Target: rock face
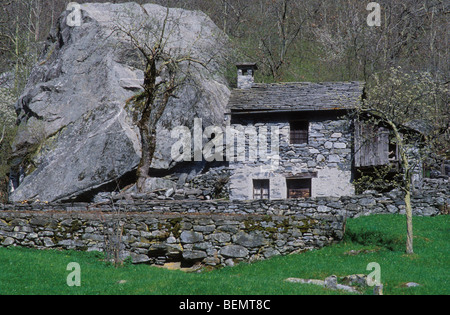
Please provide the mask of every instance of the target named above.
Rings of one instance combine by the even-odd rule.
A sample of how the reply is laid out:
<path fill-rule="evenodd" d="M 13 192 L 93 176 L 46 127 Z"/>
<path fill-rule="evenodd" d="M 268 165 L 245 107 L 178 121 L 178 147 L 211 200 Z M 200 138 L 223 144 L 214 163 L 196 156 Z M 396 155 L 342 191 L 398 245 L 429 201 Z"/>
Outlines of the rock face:
<path fill-rule="evenodd" d="M 14 145 L 13 173 L 23 169 L 26 176 L 14 190 L 10 198 L 12 202 L 34 199 L 50 201 L 74 199 L 134 172 L 140 160 L 141 152 L 139 132 L 125 105 L 127 100 L 140 91 L 143 80 L 143 59 L 124 31 L 130 31 L 136 36 L 158 31 L 166 15 L 166 8 L 156 5 L 140 5 L 135 3 L 107 4 L 82 4 L 79 12 L 82 18 L 80 26 L 69 26 L 66 22 L 70 11 L 64 11 L 50 36 L 40 60 L 31 73 L 27 85 L 16 106 L 19 117 L 20 127 Z M 191 76 L 178 90 L 175 98 L 171 99 L 157 128 L 157 147 L 152 167 L 156 169 L 168 169 L 175 165 L 170 156 L 172 144 L 179 139 L 171 139 L 171 130 L 178 125 L 192 127 L 194 118 L 202 118 L 204 126 L 222 124 L 230 92 L 222 73 L 226 54 L 227 38 L 206 15 L 200 12 L 177 9 L 170 9 L 167 21 L 167 47 L 173 53 L 190 56 L 208 63 L 207 68 L 194 64 L 190 67 Z"/>

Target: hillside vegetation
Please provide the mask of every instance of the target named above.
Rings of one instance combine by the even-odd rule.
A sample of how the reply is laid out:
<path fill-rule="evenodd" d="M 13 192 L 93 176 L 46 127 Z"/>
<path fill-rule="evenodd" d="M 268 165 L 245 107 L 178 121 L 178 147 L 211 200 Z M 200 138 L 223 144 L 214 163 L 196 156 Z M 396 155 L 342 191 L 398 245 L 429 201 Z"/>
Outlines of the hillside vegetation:
<path fill-rule="evenodd" d="M 366 8 L 369 1 L 351 0 L 302 1 L 290 0 L 135 0 L 139 4 L 150 3 L 203 11 L 230 37 L 234 51 L 228 63 L 227 77 L 231 87 L 235 85 L 235 61 L 255 61 L 259 68 L 255 78 L 259 82 L 308 81 L 345 81 L 362 80 L 370 82 L 374 75 L 400 68 L 405 74 L 417 72 L 425 74 L 446 92 L 444 99 L 434 99 L 433 106 L 442 108 L 436 111 L 441 119 L 449 116 L 448 96 L 449 70 L 449 38 L 448 1 L 436 0 L 425 1 L 415 0 L 392 1 L 384 0 L 376 1 L 380 6 L 380 26 L 368 26 L 367 19 L 372 12 Z M 0 73 L 10 74 L 0 77 L 0 93 L 9 97 L 2 98 L 1 113 L 11 108 L 23 89 L 34 64 L 52 27 L 71 0 L 17 0 L 0 2 Z M 14 119 L 4 119 L 0 116 L 0 133 L 4 128 L 7 135 L 0 144 L 0 182 L 4 182 L 8 172 L 8 156 L 14 133 Z M 449 126 L 437 125 L 440 147 L 435 150 L 437 154 L 449 158 Z M 128 0 L 79 0 L 78 3 L 91 2 L 128 2 Z M 0 198 L 5 199 L 5 185 L 2 185 Z"/>

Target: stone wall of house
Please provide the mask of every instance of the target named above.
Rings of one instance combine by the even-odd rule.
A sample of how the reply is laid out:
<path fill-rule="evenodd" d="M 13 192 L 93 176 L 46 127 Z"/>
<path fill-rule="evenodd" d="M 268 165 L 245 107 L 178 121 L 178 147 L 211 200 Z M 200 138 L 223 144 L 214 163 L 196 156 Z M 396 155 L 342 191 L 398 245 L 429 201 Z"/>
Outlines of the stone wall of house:
<path fill-rule="evenodd" d="M 351 183 L 352 151 L 351 146 L 352 142 L 349 121 L 345 119 L 311 120 L 309 124 L 308 144 L 290 144 L 290 126 L 288 121 L 277 122 L 255 123 L 248 121 L 246 125 L 233 124 L 234 127 L 248 128 L 252 126 L 257 130 L 261 128 L 267 128 L 269 143 L 271 138 L 269 133 L 274 127 L 279 129 L 280 136 L 279 145 L 279 158 L 275 158 L 274 154 L 269 154 L 266 163 L 259 160 L 251 160 L 247 158 L 249 153 L 247 151 L 245 161 L 236 161 L 229 163 L 233 174 L 230 179 L 230 198 L 236 200 L 253 199 L 252 180 L 257 179 L 270 179 L 270 199 L 281 199 L 287 197 L 287 191 L 286 178 L 300 176 L 306 174 L 313 174 L 311 181 L 311 193 L 313 197 L 328 196 L 345 196 L 354 194 L 354 188 Z"/>
<path fill-rule="evenodd" d="M 350 197 L 322 197 L 293 200 L 269 200 L 235 201 L 219 200 L 209 201 L 187 200 L 121 200 L 111 203 L 94 204 L 86 203 L 51 204 L 40 203 L 12 204 L 0 205 L 0 246 L 21 246 L 42 249 L 72 249 L 86 251 L 104 251 L 106 244 L 115 244 L 122 257 L 130 257 L 136 263 L 163 264 L 176 261 L 188 266 L 197 263 L 214 266 L 232 265 L 242 261 L 250 261 L 314 249 L 342 240 L 344 219 L 369 214 L 404 213 L 405 207 L 400 193 L 393 192 L 386 194 L 371 193 Z M 434 190 L 435 193 L 416 194 L 413 199 L 414 215 L 432 216 L 449 212 L 450 197 L 448 193 Z"/>

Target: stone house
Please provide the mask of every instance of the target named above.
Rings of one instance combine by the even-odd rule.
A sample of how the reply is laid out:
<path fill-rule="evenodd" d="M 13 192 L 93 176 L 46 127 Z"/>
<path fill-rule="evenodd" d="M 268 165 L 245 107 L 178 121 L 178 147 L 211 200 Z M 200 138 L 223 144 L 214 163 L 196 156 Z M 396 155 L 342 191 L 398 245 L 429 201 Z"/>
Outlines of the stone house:
<path fill-rule="evenodd" d="M 237 64 L 238 76 L 238 87 L 232 91 L 228 106 L 229 125 L 235 132 L 227 141 L 236 147 L 230 160 L 230 199 L 235 200 L 266 199 L 283 199 L 307 197 L 332 196 L 336 197 L 352 195 L 356 192 L 352 183 L 355 174 L 354 159 L 354 124 L 346 116 L 362 99 L 364 82 L 296 83 L 274 83 L 268 84 L 254 83 L 254 75 L 257 65 L 250 63 Z M 243 146 L 235 145 L 240 141 Z"/>

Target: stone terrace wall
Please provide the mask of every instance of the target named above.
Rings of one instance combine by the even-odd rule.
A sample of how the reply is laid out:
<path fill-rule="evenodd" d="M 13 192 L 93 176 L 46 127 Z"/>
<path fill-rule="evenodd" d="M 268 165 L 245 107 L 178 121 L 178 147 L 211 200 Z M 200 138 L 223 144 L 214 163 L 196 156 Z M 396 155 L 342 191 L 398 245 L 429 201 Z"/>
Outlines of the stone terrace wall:
<path fill-rule="evenodd" d="M 71 249 L 89 251 L 103 251 L 106 237 L 113 234 L 112 225 L 120 222 L 121 232 L 120 248 L 122 257 L 130 256 L 135 263 L 162 264 L 175 261 L 188 265 L 192 265 L 197 262 L 212 266 L 231 265 L 241 261 L 250 261 L 322 247 L 341 240 L 343 236 L 343 224 L 346 218 L 375 213 L 404 213 L 404 204 L 397 194 L 393 192 L 389 194 L 368 194 L 359 196 L 334 198 L 327 197 L 293 200 L 212 201 L 181 200 L 165 201 L 120 200 L 113 204 L 47 204 L 41 203 L 0 205 L 0 245 L 5 246 L 19 246 L 39 248 Z M 432 216 L 447 211 L 450 197 L 444 193 L 416 195 L 413 202 L 416 215 Z"/>
<path fill-rule="evenodd" d="M 330 207 L 327 211 L 312 209 L 305 211 L 295 206 L 295 202 L 276 202 L 273 207 L 263 203 L 234 203 L 223 201 L 211 202 L 188 201 L 132 202 L 126 201 L 113 206 L 109 205 L 70 204 L 58 205 L 35 204 L 31 205 L 6 205 L 0 212 L 0 244 L 4 246 L 17 245 L 36 248 L 49 248 L 103 251 L 105 236 L 113 234 L 111 228 L 115 222 L 120 222 L 123 229 L 121 244 L 121 256 L 126 257 L 131 256 L 134 263 L 162 264 L 173 261 L 181 262 L 186 265 L 192 265 L 198 261 L 208 265 L 230 265 L 242 261 L 250 261 L 321 247 L 342 239 L 343 217 Z M 283 214 L 286 209 L 289 213 Z"/>

